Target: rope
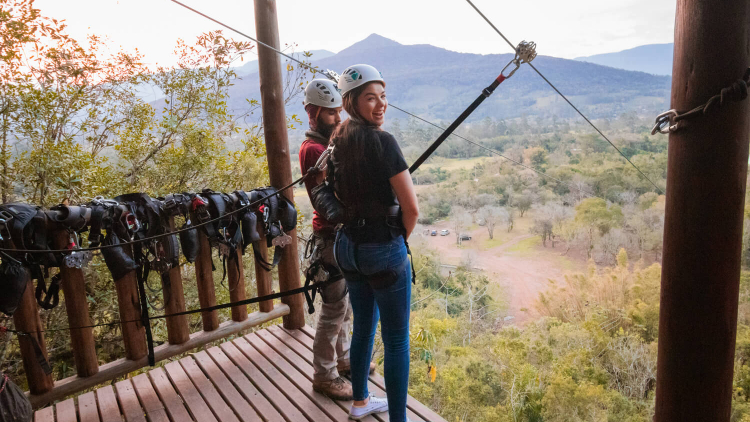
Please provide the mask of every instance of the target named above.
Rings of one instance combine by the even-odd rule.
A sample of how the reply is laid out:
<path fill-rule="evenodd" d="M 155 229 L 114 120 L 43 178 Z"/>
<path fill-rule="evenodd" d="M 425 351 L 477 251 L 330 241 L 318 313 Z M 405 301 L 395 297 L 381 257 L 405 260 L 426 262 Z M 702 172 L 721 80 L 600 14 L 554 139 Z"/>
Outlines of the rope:
<path fill-rule="evenodd" d="M 696 107 L 689 111 L 680 113 L 673 109 L 667 111 L 658 115 L 651 133 L 653 135 L 657 132 L 668 134 L 676 131 L 681 128 L 680 122 L 695 118 L 701 115 L 705 115 L 715 111 L 729 102 L 739 102 L 748 97 L 748 85 L 750 82 L 750 68 L 747 68 L 742 79 L 737 80 L 727 87 L 723 88 L 720 93 L 713 96 L 705 103 Z"/>
<path fill-rule="evenodd" d="M 124 246 L 141 243 L 174 235 L 196 229 L 206 225 L 211 224 L 226 218 L 226 216 L 244 211 L 260 203 L 273 196 L 278 195 L 285 190 L 305 180 L 308 174 L 306 174 L 286 186 L 267 196 L 259 199 L 249 204 L 234 210 L 228 212 L 223 215 L 197 224 L 193 224 L 187 227 L 166 233 L 111 245 L 102 245 L 95 247 L 91 247 L 75 249 L 41 250 L 19 249 L 0 248 L 0 252 L 36 253 L 38 254 L 59 253 L 63 254 L 76 252 L 93 251 Z"/>
<path fill-rule="evenodd" d="M 663 191 L 630 160 L 594 123 L 581 112 L 560 90 L 535 67 L 532 63 L 528 63 L 531 68 L 551 87 L 593 128 L 634 168 L 636 169 L 641 176 L 649 182 L 662 195 Z M 515 52 L 516 47 L 509 40 L 474 4 L 471 0 L 466 0 L 474 9 L 508 44 Z"/>

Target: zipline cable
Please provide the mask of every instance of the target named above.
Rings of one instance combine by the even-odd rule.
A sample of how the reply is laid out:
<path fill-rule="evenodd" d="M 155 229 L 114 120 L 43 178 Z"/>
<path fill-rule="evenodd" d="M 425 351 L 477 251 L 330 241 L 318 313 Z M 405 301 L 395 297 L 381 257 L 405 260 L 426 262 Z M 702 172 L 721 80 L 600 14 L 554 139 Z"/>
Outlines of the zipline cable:
<path fill-rule="evenodd" d="M 316 68 L 285 53 L 242 32 L 183 3 L 177 0 L 169 0 L 223 27 L 266 47 L 287 58 L 297 63 L 313 72 L 320 72 Z M 543 173 L 531 167 L 526 166 L 521 163 L 503 155 L 495 150 L 456 134 L 451 134 L 469 143 L 508 160 L 520 166 L 533 171 L 549 179 L 556 181 L 587 195 L 602 198 L 594 193 L 585 191 L 568 184 L 563 181 Z M 400 111 L 442 130 L 444 131 L 447 129 L 426 120 L 389 102 L 389 106 L 393 107 Z M 510 42 L 492 23 L 488 21 L 498 32 L 512 47 L 515 52 L 516 48 Z"/>
<path fill-rule="evenodd" d="M 664 192 L 642 171 L 588 118 L 548 79 L 531 63 L 528 63 L 531 68 L 555 91 L 591 126 L 632 166 L 639 172 L 641 176 L 649 182 L 661 195 Z M 515 51 L 516 47 L 477 7 L 471 0 L 466 0 L 479 15 L 505 40 L 511 48 Z"/>

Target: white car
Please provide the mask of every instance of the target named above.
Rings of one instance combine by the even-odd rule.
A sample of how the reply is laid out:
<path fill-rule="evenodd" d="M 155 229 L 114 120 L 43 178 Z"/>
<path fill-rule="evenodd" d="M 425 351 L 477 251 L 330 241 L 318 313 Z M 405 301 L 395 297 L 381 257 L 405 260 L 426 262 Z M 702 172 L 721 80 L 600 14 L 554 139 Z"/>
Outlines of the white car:
<path fill-rule="evenodd" d="M 445 229 L 444 229 L 440 231 L 440 235 L 443 236 L 445 236 L 449 234 L 450 233 L 449 230 Z"/>

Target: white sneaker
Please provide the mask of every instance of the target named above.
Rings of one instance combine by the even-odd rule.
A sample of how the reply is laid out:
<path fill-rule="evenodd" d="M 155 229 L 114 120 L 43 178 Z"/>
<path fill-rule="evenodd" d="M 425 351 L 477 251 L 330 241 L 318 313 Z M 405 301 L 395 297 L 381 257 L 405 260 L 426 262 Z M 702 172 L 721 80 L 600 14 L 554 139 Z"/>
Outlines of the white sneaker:
<path fill-rule="evenodd" d="M 350 419 L 356 420 L 360 420 L 367 416 L 375 413 L 379 413 L 388 411 L 388 403 L 387 398 L 382 398 L 376 397 L 371 394 L 368 403 L 363 407 L 356 407 L 352 405 L 349 416 Z"/>

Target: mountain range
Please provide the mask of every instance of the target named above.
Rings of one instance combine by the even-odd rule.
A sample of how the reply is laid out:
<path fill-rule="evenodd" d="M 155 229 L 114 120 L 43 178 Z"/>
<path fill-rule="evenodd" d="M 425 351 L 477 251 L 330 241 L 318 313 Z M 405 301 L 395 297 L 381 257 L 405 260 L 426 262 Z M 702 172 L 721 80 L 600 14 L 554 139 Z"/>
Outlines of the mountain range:
<path fill-rule="evenodd" d="M 673 52 L 674 46 L 672 42 L 665 44 L 653 44 L 645 45 L 617 52 L 574 58 L 577 60 L 626 70 L 639 71 L 659 75 L 672 75 Z"/>
<path fill-rule="evenodd" d="M 340 73 L 348 66 L 359 63 L 371 64 L 381 72 L 387 84 L 387 95 L 391 103 L 426 118 L 450 121 L 457 116 L 495 79 L 506 64 L 513 58 L 513 54 L 494 54 L 484 55 L 454 52 L 427 44 L 405 45 L 373 33 L 366 38 L 335 54 L 329 55 L 314 53 L 310 60 L 322 69 L 330 69 Z M 533 63 L 550 81 L 587 115 L 593 118 L 612 118 L 626 112 L 653 113 L 668 106 L 671 77 L 619 69 L 579 60 L 571 60 L 539 55 Z M 514 75 L 503 83 L 470 118 L 474 120 L 489 116 L 501 119 L 515 118 L 523 115 L 554 116 L 561 118 L 575 117 L 575 112 L 529 66 L 523 65 Z M 230 90 L 230 107 L 243 107 L 246 98 L 260 99 L 258 72 L 250 72 L 234 83 Z M 287 104 L 287 114 L 304 115 L 300 97 L 294 104 Z M 389 113 L 394 118 L 408 118 L 393 108 Z"/>
<path fill-rule="evenodd" d="M 252 74 L 258 72 L 258 60 L 251 60 L 240 66 L 234 67 L 235 73 L 239 76 L 243 76 Z M 326 58 L 336 54 L 327 50 L 312 50 L 307 52 L 311 54 L 310 59 L 318 60 Z M 301 52 L 291 53 L 290 55 L 295 58 L 299 60 L 309 60 Z"/>

